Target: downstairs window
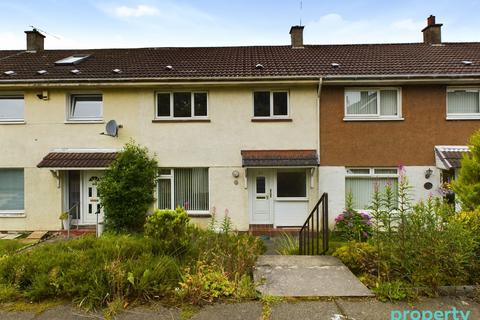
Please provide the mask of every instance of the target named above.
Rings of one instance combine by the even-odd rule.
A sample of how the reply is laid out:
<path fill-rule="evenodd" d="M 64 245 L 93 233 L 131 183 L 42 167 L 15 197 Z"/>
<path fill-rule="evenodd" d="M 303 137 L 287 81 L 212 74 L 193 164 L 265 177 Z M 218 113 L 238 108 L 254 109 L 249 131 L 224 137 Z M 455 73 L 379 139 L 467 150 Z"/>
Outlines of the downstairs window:
<path fill-rule="evenodd" d="M 354 208 L 358 210 L 366 210 L 371 204 L 373 195 L 376 189 L 383 193 L 387 186 L 391 187 L 395 195 L 395 202 L 398 202 L 398 169 L 394 168 L 346 168 L 345 191 L 345 200 L 351 193 Z"/>
<path fill-rule="evenodd" d="M 174 209 L 177 207 L 182 207 L 189 212 L 209 212 L 209 191 L 208 168 L 177 168 L 173 169 L 160 169 L 160 177 L 158 181 L 158 209 Z"/>
<path fill-rule="evenodd" d="M 7 213 L 23 213 L 24 207 L 24 169 L 0 169 L 0 212 Z"/>

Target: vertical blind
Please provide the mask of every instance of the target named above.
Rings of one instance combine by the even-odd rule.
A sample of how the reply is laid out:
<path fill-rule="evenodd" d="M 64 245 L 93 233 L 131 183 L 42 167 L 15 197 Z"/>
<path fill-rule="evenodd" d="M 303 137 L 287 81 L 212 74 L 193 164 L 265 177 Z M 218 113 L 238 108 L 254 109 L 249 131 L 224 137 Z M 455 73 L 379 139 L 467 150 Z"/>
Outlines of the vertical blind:
<path fill-rule="evenodd" d="M 397 101 L 398 95 L 396 90 L 381 90 L 380 93 L 380 111 L 381 115 L 391 115 L 393 116 L 398 114 Z"/>
<path fill-rule="evenodd" d="M 209 201 L 208 168 L 180 168 L 172 170 L 174 171 L 173 177 L 161 178 L 158 183 L 158 207 L 161 209 L 169 208 L 173 209 L 179 206 L 191 211 L 209 211 Z M 172 191 L 174 197 L 172 206 Z"/>
<path fill-rule="evenodd" d="M 0 210 L 24 210 L 24 169 L 0 169 Z"/>
<path fill-rule="evenodd" d="M 158 208 L 161 209 L 170 209 L 172 208 L 171 201 L 171 180 L 170 178 L 168 179 L 160 179 L 158 182 Z"/>
<path fill-rule="evenodd" d="M 355 209 L 367 209 L 371 204 L 376 185 L 377 185 L 380 192 L 384 191 L 387 185 L 390 185 L 395 195 L 394 197 L 395 205 L 397 204 L 398 198 L 398 178 L 380 178 L 374 177 L 370 178 L 348 177 L 346 179 L 346 189 L 345 187 L 346 197 L 350 192 L 353 197 L 353 204 Z"/>
<path fill-rule="evenodd" d="M 453 91 L 447 93 L 448 113 L 480 113 L 479 107 L 480 109 L 479 102 L 479 91 Z"/>

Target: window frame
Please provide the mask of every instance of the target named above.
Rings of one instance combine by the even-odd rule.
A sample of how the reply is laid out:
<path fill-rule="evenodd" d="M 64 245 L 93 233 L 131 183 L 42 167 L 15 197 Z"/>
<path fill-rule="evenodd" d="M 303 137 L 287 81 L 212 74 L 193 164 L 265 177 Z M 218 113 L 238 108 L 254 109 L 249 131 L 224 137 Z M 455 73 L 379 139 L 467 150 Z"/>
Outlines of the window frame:
<path fill-rule="evenodd" d="M 252 93 L 252 119 L 289 119 L 290 117 L 290 91 L 288 90 L 276 89 L 255 89 Z M 268 116 L 255 116 L 255 93 L 258 92 L 269 92 L 270 100 L 269 111 L 270 109 L 270 115 Z M 287 114 L 285 115 L 274 115 L 274 106 L 273 99 L 274 93 L 286 93 L 287 95 Z"/>
<path fill-rule="evenodd" d="M 26 185 L 25 180 L 25 168 L 11 167 L 13 168 L 7 167 L 9 168 L 3 167 L 0 170 L 22 170 L 23 174 L 23 192 L 24 190 L 23 197 L 23 209 L 7 210 L 0 209 L 0 217 L 24 217 L 25 215 L 25 193 L 26 195 L 25 188 Z"/>
<path fill-rule="evenodd" d="M 206 90 L 186 90 L 164 91 L 155 91 L 154 104 L 154 120 L 186 120 L 195 119 L 193 120 L 201 119 L 205 119 L 205 120 L 209 119 L 209 92 Z M 180 93 L 182 92 L 189 92 L 191 99 L 191 117 L 174 117 L 174 93 Z M 207 112 L 205 116 L 195 116 L 195 102 L 194 93 L 205 93 L 206 95 Z M 170 94 L 170 116 L 158 116 L 158 94 Z"/>
<path fill-rule="evenodd" d="M 156 188 L 156 194 L 157 196 L 159 191 L 158 188 L 158 180 L 170 180 L 171 199 L 170 200 L 171 206 L 170 210 L 175 210 L 175 193 L 174 189 L 175 185 L 175 179 L 174 170 L 178 168 L 164 167 L 163 168 L 159 168 L 159 172 L 162 170 L 167 170 L 171 171 L 167 174 L 163 174 L 159 173 L 157 179 Z M 208 206 L 210 209 L 211 197 L 211 192 L 210 188 L 211 188 L 209 171 L 209 167 L 186 167 L 177 169 L 189 169 L 200 168 L 207 169 L 208 179 Z M 189 216 L 193 216 L 198 215 L 202 216 L 211 213 L 209 209 L 205 210 L 186 210 Z M 158 208 L 158 198 L 155 202 L 155 207 L 158 209 L 164 209 L 162 208 Z"/>
<path fill-rule="evenodd" d="M 404 120 L 402 113 L 402 87 L 344 87 L 344 121 L 395 121 Z M 377 110 L 376 114 L 347 114 L 347 92 L 360 92 L 362 91 L 375 91 L 377 95 Z M 397 115 L 381 115 L 381 91 L 388 91 L 391 90 L 395 90 L 397 93 Z"/>
<path fill-rule="evenodd" d="M 0 118 L 0 124 L 11 124 L 24 123 L 25 121 L 25 94 L 22 92 L 0 92 L 0 98 L 16 98 L 21 97 L 23 101 L 24 106 L 23 108 L 22 117 L 20 118 Z"/>
<path fill-rule="evenodd" d="M 67 100 L 67 111 L 66 109 L 67 116 L 66 123 L 104 123 L 104 98 L 102 92 L 91 92 L 73 92 L 69 93 Z M 88 97 L 96 97 L 101 96 L 102 100 L 101 113 L 99 117 L 73 117 L 72 112 L 73 108 L 74 98 L 79 96 Z"/>
<path fill-rule="evenodd" d="M 397 179 L 397 183 L 401 182 L 399 181 L 400 176 L 400 172 L 399 168 L 393 167 L 345 167 L 345 179 L 344 186 L 348 178 L 361 178 L 365 179 L 386 178 L 392 178 Z M 356 169 L 363 170 L 368 169 L 370 173 L 366 174 L 355 174 L 348 171 L 352 169 L 354 170 Z M 388 169 L 392 170 L 396 170 L 396 174 L 392 174 L 388 173 L 383 174 L 375 173 L 377 169 L 383 170 Z M 354 208 L 355 210 L 365 212 L 369 212 L 372 210 L 366 209 Z M 347 194 L 347 190 L 345 188 L 345 195 Z M 344 201 L 346 203 L 346 196 Z"/>
<path fill-rule="evenodd" d="M 281 202 L 286 201 L 298 201 L 300 202 L 309 201 L 309 174 L 308 169 L 279 169 L 275 171 L 274 176 L 274 200 L 277 201 Z M 277 174 L 280 172 L 304 172 L 305 174 L 305 197 L 279 197 L 277 193 L 278 189 L 278 178 Z"/>
<path fill-rule="evenodd" d="M 461 87 L 449 86 L 446 90 L 445 100 L 446 104 L 446 120 L 480 120 L 480 87 L 473 86 L 471 87 Z M 479 97 L 479 112 L 477 113 L 449 113 L 448 100 L 448 93 L 451 92 L 459 91 L 459 90 L 475 92 L 477 92 L 477 93 Z"/>

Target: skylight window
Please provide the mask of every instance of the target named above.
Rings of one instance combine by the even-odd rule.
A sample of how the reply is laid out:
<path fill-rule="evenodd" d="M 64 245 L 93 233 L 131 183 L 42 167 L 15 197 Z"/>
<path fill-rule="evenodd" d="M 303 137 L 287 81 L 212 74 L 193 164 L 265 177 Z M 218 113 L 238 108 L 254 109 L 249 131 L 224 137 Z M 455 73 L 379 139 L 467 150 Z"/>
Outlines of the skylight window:
<path fill-rule="evenodd" d="M 63 59 L 59 60 L 54 63 L 57 65 L 71 65 L 78 64 L 87 59 L 90 55 L 86 54 L 81 54 L 83 55 L 73 55 Z"/>
<path fill-rule="evenodd" d="M 5 71 L 4 74 L 7 75 L 11 76 L 16 74 L 15 71 L 9 70 L 11 71 Z"/>
<path fill-rule="evenodd" d="M 468 60 L 464 60 L 461 62 L 465 65 L 472 65 L 473 63 L 473 62 Z"/>
<path fill-rule="evenodd" d="M 36 72 L 38 73 L 36 74 L 43 75 L 47 73 L 47 71 L 45 70 L 40 70 Z"/>

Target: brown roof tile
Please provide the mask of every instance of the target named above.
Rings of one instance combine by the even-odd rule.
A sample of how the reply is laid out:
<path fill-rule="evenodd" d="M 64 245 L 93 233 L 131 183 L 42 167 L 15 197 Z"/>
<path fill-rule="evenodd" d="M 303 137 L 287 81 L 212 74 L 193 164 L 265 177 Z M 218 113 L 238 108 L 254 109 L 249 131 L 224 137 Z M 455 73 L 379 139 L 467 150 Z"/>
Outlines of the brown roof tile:
<path fill-rule="evenodd" d="M 318 166 L 319 162 L 316 150 L 241 150 L 242 160 L 242 167 L 254 167 L 277 166 Z"/>
<path fill-rule="evenodd" d="M 117 156 L 117 153 L 113 152 L 51 152 L 47 154 L 37 166 L 37 167 L 42 168 L 105 168 L 109 166 Z"/>
<path fill-rule="evenodd" d="M 444 74 L 460 76 L 480 74 L 480 43 L 445 43 L 441 45 L 429 45 L 421 43 L 401 44 L 328 45 L 307 45 L 302 49 L 293 49 L 289 46 L 204 47 L 115 49 L 47 50 L 34 53 L 22 51 L 0 51 L 0 82 L 39 81 L 79 81 L 88 79 L 107 80 L 140 80 L 207 79 L 211 78 L 228 79 L 246 78 L 309 77 L 313 79 L 320 76 L 324 77 L 382 75 L 422 76 Z M 91 54 L 88 59 L 76 65 L 54 65 L 56 61 L 74 54 Z M 3 73 L 10 70 L 16 71 L 15 75 L 8 76 Z M 76 68 L 81 72 L 75 76 L 69 71 Z M 472 61 L 473 65 L 463 65 L 462 60 Z M 254 68 L 257 63 L 264 65 L 263 69 Z M 40 70 L 47 70 L 46 74 L 40 75 L 36 73 Z M 111 70 L 119 68 L 122 73 L 115 73 Z M 339 67 L 333 68 L 331 63 L 339 63 Z M 174 68 L 168 71 L 166 65 L 170 65 Z"/>

